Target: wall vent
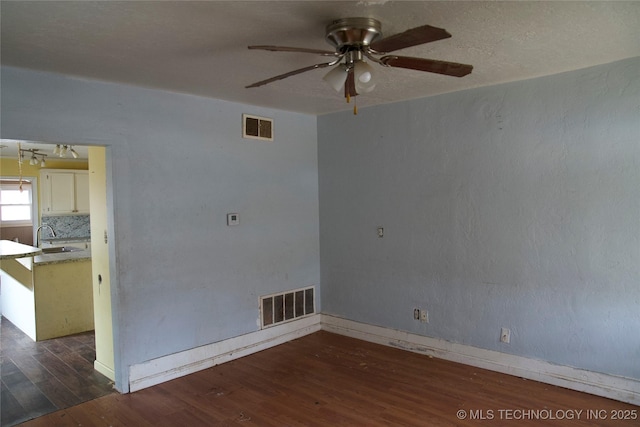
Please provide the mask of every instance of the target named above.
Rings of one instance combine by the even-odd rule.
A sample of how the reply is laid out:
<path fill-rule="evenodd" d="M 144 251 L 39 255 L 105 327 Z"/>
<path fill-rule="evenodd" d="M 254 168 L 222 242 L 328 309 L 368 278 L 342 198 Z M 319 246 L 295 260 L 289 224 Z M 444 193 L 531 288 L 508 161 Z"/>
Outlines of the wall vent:
<path fill-rule="evenodd" d="M 304 317 L 315 313 L 315 308 L 314 287 L 309 287 L 260 297 L 261 321 L 261 327 L 266 328 L 274 325 Z"/>
<path fill-rule="evenodd" d="M 273 121 L 272 119 L 256 116 L 245 114 L 243 114 L 243 138 L 257 139 L 262 140 L 273 141 Z"/>

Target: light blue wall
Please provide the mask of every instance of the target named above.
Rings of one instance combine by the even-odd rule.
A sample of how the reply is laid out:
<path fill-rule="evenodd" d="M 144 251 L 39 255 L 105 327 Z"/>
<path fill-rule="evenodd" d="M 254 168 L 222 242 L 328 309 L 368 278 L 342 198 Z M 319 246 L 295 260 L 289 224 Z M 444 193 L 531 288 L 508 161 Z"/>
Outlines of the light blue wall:
<path fill-rule="evenodd" d="M 2 67 L 1 93 L 1 138 L 108 145 L 117 269 L 114 279 L 117 385 L 126 391 L 128 365 L 257 330 L 258 295 L 315 284 L 322 280 L 320 310 L 350 319 L 601 372 L 640 378 L 640 132 L 640 60 L 634 59 L 576 72 L 361 110 L 358 116 L 346 113 L 315 117 L 209 99 Z M 275 118 L 275 143 L 261 143 L 240 138 L 242 112 Z M 415 305 L 430 310 L 429 325 L 411 320 Z M 498 342 L 501 325 L 512 329 L 511 345 Z M 240 212 L 241 226 L 226 227 L 227 212 Z M 385 238 L 376 238 L 376 226 L 385 226 Z M 318 211 L 320 215 L 321 252 L 319 261 Z M 320 172 L 320 210 L 318 204 L 318 161 Z"/>
<path fill-rule="evenodd" d="M 324 312 L 359 321 L 470 345 L 610 374 L 640 378 L 640 118 L 640 58 L 635 58 L 579 71 L 360 110 L 358 117 L 346 112 L 318 117 L 322 297 Z M 429 309 L 431 323 L 423 324 L 412 319 L 414 306 Z M 510 345 L 499 343 L 500 327 L 512 328 Z M 377 238 L 376 227 L 384 226 L 385 237 Z"/>
<path fill-rule="evenodd" d="M 113 198 L 114 250 L 117 266 L 114 283 L 117 386 L 127 391 L 129 365 L 258 330 L 258 296 L 319 283 L 319 245 L 317 161 L 317 117 L 197 97 L 2 67 L 2 138 L 109 146 L 110 192 Z M 274 118 L 275 142 L 261 142 L 241 138 L 243 112 Z M 240 226 L 226 226 L 226 213 L 240 213 Z"/>

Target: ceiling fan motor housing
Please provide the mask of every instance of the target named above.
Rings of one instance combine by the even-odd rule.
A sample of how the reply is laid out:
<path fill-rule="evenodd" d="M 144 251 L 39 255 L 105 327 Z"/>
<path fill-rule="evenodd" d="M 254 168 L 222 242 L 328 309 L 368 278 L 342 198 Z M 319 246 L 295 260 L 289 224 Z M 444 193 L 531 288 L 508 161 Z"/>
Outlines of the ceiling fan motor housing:
<path fill-rule="evenodd" d="M 381 36 L 381 24 L 378 20 L 371 18 L 342 18 L 334 21 L 326 27 L 326 40 L 340 51 L 343 52 L 354 49 L 359 49 L 363 46 L 368 46 L 377 38 Z"/>

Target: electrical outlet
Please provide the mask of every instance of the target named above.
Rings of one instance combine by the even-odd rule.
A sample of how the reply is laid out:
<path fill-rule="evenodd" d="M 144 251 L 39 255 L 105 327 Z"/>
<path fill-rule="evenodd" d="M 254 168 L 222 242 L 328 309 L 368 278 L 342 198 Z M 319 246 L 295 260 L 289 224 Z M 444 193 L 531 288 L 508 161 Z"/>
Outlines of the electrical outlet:
<path fill-rule="evenodd" d="M 237 213 L 228 213 L 227 216 L 227 225 L 230 226 L 234 226 L 239 225 L 239 214 Z"/>
<path fill-rule="evenodd" d="M 422 323 L 429 323 L 428 311 L 426 309 L 422 309 L 420 313 L 420 319 Z"/>
<path fill-rule="evenodd" d="M 415 307 L 413 314 L 414 321 L 415 320 L 419 320 L 420 318 L 420 309 L 416 308 Z"/>
<path fill-rule="evenodd" d="M 384 228 L 382 227 L 378 227 L 377 230 L 377 234 L 379 238 L 383 238 L 384 236 Z"/>
<path fill-rule="evenodd" d="M 502 327 L 501 330 L 500 340 L 501 342 L 509 344 L 510 342 L 510 329 Z"/>

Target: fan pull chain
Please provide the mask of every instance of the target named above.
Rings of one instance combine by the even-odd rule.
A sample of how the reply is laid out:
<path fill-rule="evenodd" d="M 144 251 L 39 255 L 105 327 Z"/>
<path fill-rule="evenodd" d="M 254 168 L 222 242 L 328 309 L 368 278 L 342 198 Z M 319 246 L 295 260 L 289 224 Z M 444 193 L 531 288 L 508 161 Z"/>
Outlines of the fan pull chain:
<path fill-rule="evenodd" d="M 354 103 L 353 114 L 356 115 L 358 114 L 357 105 L 357 98 L 354 98 Z M 347 93 L 346 96 L 346 102 L 349 103 L 350 103 L 351 99 L 351 97 L 349 93 Z"/>

